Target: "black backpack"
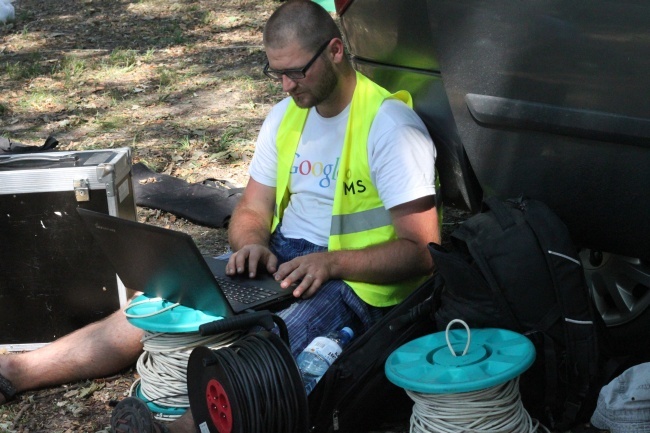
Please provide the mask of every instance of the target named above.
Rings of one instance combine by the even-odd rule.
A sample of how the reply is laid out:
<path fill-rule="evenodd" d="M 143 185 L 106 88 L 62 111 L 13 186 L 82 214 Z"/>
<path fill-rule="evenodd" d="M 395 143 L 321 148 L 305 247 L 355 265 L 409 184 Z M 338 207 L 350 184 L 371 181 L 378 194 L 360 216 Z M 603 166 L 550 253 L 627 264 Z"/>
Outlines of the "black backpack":
<path fill-rule="evenodd" d="M 429 245 L 437 267 L 445 282 L 440 308 L 434 313 L 438 328 L 442 329 L 452 320 L 458 318 L 477 328 L 490 327 L 509 329 L 526 335 L 536 347 L 536 361 L 520 378 L 520 391 L 524 405 L 530 414 L 551 429 L 565 430 L 579 422 L 587 421 L 594 409 L 598 391 L 602 385 L 599 346 L 606 326 L 592 304 L 580 262 L 566 226 L 546 205 L 539 201 L 521 198 L 504 202 L 494 198 L 485 199 L 483 211 L 464 222 L 451 236 L 453 254 L 436 245 Z"/>
<path fill-rule="evenodd" d="M 412 411 L 413 403 L 404 390 L 388 381 L 384 372 L 386 359 L 399 347 L 412 340 L 436 331 L 435 324 L 431 319 L 431 313 L 435 308 L 442 286 L 442 280 L 436 275 L 427 280 L 402 302 L 396 306 L 370 329 L 351 342 L 326 372 L 309 396 L 310 433 L 358 433 L 397 423 L 408 421 Z"/>

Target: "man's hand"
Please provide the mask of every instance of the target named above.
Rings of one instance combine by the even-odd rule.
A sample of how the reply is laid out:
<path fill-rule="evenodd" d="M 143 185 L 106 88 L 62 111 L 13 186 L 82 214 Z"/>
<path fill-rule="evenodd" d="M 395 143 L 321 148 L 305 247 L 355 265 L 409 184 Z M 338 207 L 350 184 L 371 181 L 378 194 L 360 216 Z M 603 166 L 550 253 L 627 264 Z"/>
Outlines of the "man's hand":
<path fill-rule="evenodd" d="M 276 272 L 278 263 L 277 257 L 269 250 L 268 244 L 275 200 L 275 189 L 264 185 L 255 181 L 251 178 L 238 204 L 233 213 L 229 226 L 229 242 L 232 249 L 237 251 L 231 255 L 226 268 L 226 275 L 242 274 L 248 272 L 249 278 L 255 278 L 260 267 L 265 267 L 268 272 L 272 274 Z"/>
<path fill-rule="evenodd" d="M 314 253 L 299 257 L 282 264 L 274 276 L 277 281 L 281 281 L 281 287 L 286 289 L 299 282 L 298 286 L 293 291 L 294 297 L 308 298 L 314 295 L 321 286 L 333 277 L 333 269 L 334 263 L 330 260 L 333 256 L 329 253 L 324 252 L 322 253 Z"/>
<path fill-rule="evenodd" d="M 268 272 L 272 274 L 276 272 L 278 261 L 277 257 L 270 251 L 268 247 L 262 245 L 254 244 L 252 245 L 247 245 L 232 254 L 226 267 L 226 274 L 229 275 L 243 274 L 247 269 L 249 278 L 255 278 L 257 274 L 258 266 L 264 266 Z"/>

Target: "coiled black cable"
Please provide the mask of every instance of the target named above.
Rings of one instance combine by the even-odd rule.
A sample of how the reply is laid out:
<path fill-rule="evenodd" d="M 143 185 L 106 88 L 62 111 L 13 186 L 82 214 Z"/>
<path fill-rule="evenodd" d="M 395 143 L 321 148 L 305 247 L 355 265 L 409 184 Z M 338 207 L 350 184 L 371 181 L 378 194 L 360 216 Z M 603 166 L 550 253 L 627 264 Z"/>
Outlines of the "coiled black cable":
<path fill-rule="evenodd" d="M 233 406 L 232 411 L 237 414 L 238 423 L 233 424 L 231 433 L 304 433 L 307 429 L 307 403 L 306 394 L 297 367 L 287 347 L 278 336 L 269 332 L 258 332 L 244 337 L 228 347 L 223 347 L 213 351 L 214 358 L 207 360 L 206 366 L 218 365 L 216 378 L 232 395 L 227 396 Z"/>

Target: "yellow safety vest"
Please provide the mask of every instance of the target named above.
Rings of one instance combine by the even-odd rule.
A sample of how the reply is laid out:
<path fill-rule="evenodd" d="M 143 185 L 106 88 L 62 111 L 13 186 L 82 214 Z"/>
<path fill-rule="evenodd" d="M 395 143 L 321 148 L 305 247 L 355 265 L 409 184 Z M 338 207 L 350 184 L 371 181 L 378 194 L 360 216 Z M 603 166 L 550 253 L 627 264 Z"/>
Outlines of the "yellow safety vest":
<path fill-rule="evenodd" d="M 384 206 L 374 185 L 371 180 L 368 158 L 367 143 L 371 125 L 383 101 L 388 98 L 397 98 L 412 107 L 412 100 L 409 92 L 401 91 L 393 94 L 357 72 L 357 82 L 351 103 L 350 109 L 335 191 L 328 249 L 332 251 L 350 249 L 359 249 L 393 240 L 397 238 L 389 212 Z M 278 154 L 278 165 L 276 189 L 276 202 L 272 230 L 274 231 L 281 219 L 289 200 L 289 184 L 290 172 L 300 138 L 309 110 L 297 107 L 291 100 L 277 132 L 276 143 Z M 380 285 L 355 281 L 346 281 L 363 301 L 373 306 L 381 307 L 394 305 L 400 302 L 423 281 L 425 277 L 416 277 L 396 283 Z"/>

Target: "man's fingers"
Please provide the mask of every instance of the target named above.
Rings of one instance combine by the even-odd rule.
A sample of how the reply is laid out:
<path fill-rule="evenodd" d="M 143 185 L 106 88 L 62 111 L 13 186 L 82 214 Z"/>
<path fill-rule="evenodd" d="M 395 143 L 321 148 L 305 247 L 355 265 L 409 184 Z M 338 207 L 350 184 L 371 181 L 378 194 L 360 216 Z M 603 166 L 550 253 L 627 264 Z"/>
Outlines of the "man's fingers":
<path fill-rule="evenodd" d="M 226 267 L 226 274 L 229 275 L 234 275 L 238 272 L 236 272 L 237 267 L 237 263 L 236 263 L 239 252 L 236 252 L 232 253 L 228 260 L 228 263 Z"/>
<path fill-rule="evenodd" d="M 248 275 L 251 279 L 256 277 L 258 265 L 260 261 L 261 255 L 259 249 L 252 249 L 248 257 Z M 242 272 L 246 269 L 245 264 L 244 265 Z"/>
<path fill-rule="evenodd" d="M 278 260 L 276 256 L 270 253 L 266 261 L 266 268 L 269 273 L 270 274 L 274 274 L 277 270 L 277 268 Z"/>
<path fill-rule="evenodd" d="M 244 273 L 247 267 L 250 269 L 254 269 L 256 265 L 256 260 L 253 255 L 251 249 L 245 248 L 239 251 L 238 251 L 235 257 L 235 263 L 236 273 L 240 274 Z"/>
<path fill-rule="evenodd" d="M 278 270 L 274 275 L 275 279 L 280 282 L 282 288 L 287 289 L 294 284 L 298 284 L 293 290 L 294 297 L 311 297 L 329 278 L 328 274 L 321 261 L 315 259 L 316 254 L 296 258 L 279 266 Z"/>
<path fill-rule="evenodd" d="M 227 274 L 232 275 L 245 273 L 248 269 L 248 276 L 252 278 L 256 277 L 258 266 L 262 263 L 271 272 L 275 272 L 275 268 L 277 267 L 277 258 L 266 249 L 260 246 L 247 246 L 232 254 L 227 265 Z"/>
<path fill-rule="evenodd" d="M 306 274 L 296 289 L 294 289 L 293 294 L 296 297 L 308 298 L 313 296 L 320 287 L 322 283 L 320 279 L 311 274 Z"/>
<path fill-rule="evenodd" d="M 293 261 L 286 262 L 279 266 L 277 270 L 273 275 L 276 281 L 281 282 L 281 287 L 286 289 L 297 280 L 295 273 L 298 267 L 294 259 Z"/>

